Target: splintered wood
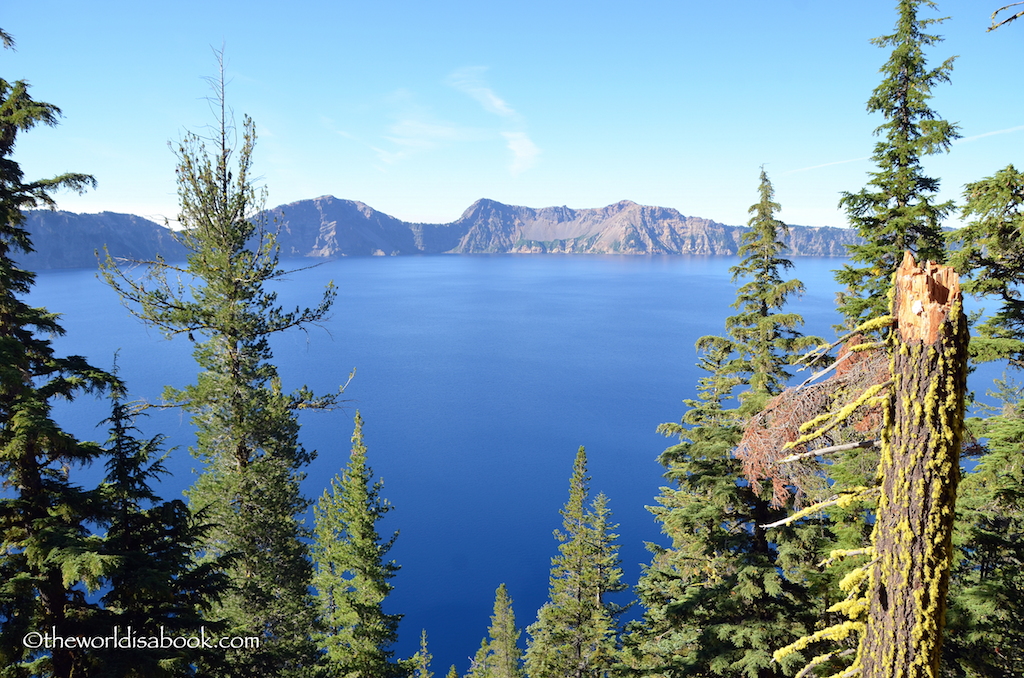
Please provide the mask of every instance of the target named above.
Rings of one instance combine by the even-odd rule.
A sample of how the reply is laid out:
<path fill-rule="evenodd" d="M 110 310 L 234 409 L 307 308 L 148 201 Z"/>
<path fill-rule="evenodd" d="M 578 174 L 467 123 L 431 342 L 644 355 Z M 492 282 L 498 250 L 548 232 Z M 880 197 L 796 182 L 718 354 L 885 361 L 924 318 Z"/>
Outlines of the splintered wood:
<path fill-rule="evenodd" d="M 940 329 L 955 301 L 960 299 L 959 279 L 954 269 L 930 261 L 918 267 L 912 254 L 908 250 L 896 274 L 896 292 L 899 296 L 895 305 L 898 328 L 903 341 L 921 340 L 931 345 L 937 341 Z"/>

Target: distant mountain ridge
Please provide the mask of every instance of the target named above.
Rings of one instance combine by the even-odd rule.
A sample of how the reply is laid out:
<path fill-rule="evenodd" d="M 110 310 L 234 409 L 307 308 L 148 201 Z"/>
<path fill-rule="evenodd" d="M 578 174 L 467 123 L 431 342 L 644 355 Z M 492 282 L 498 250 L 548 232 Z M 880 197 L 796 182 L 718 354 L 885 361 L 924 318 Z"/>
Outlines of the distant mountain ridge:
<path fill-rule="evenodd" d="M 700 217 L 684 216 L 678 210 L 623 201 L 602 208 L 578 209 L 563 207 L 528 208 L 485 199 L 473 203 L 457 220 L 445 224 L 413 223 L 399 220 L 357 201 L 325 196 L 275 207 L 267 212 L 277 223 L 282 254 L 287 257 L 335 258 L 344 256 L 436 254 L 519 253 L 735 255 L 746 227 L 730 226 Z M 79 214 L 39 210 L 26 213 L 36 252 L 18 258 L 23 265 L 33 270 L 96 266 L 94 251 L 106 247 L 112 256 L 147 260 L 158 254 L 169 260 L 184 259 L 184 252 L 169 229 L 137 216 L 113 213 Z M 789 251 L 790 256 L 846 256 L 846 245 L 860 241 L 852 230 L 829 227 L 790 226 Z"/>
<path fill-rule="evenodd" d="M 27 254 L 16 254 L 15 259 L 28 270 L 39 270 L 63 268 L 96 268 L 98 262 L 96 252 L 102 257 L 105 246 L 112 256 L 134 259 L 152 259 L 157 253 L 169 260 L 183 260 L 186 255 L 185 249 L 175 240 L 170 229 L 138 216 L 111 212 L 80 214 L 61 211 L 36 210 L 26 212 L 26 223 L 35 250 Z"/>

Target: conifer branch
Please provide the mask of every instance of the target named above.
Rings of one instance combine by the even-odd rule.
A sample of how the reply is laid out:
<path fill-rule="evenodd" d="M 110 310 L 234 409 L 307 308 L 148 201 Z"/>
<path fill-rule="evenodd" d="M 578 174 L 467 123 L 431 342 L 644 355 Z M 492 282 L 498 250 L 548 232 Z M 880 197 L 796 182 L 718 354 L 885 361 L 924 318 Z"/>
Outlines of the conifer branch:
<path fill-rule="evenodd" d="M 772 658 L 776 663 L 790 654 L 800 651 L 812 643 L 824 640 L 842 640 L 854 633 L 860 633 L 863 629 L 865 623 L 848 620 L 817 631 L 809 636 L 804 637 L 785 647 L 775 651 Z"/>
<path fill-rule="evenodd" d="M 854 354 L 877 348 L 881 348 L 885 346 L 885 342 L 880 341 L 876 342 L 867 342 L 850 346 L 847 353 L 832 363 L 832 364 L 809 377 L 795 388 L 802 388 L 813 382 L 818 380 L 825 375 L 837 369 L 837 367 L 851 358 Z M 828 346 L 829 351 L 844 340 L 856 335 L 857 331 L 846 335 L 841 339 Z M 827 347 L 820 347 L 816 350 L 826 350 Z M 799 369 L 805 369 L 806 366 Z"/>

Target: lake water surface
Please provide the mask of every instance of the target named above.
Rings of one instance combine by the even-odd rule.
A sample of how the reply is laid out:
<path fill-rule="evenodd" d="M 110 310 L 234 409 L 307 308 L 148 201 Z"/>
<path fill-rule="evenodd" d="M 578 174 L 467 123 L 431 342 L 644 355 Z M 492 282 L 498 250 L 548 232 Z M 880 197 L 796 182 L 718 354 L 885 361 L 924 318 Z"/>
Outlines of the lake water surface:
<path fill-rule="evenodd" d="M 658 423 L 678 420 L 700 377 L 693 343 L 704 334 L 721 334 L 736 292 L 727 270 L 739 260 L 729 257 L 660 257 L 480 255 L 342 259 L 296 273 L 276 286 L 284 306 L 315 304 L 324 285 L 332 279 L 339 290 L 332 319 L 321 328 L 292 332 L 274 341 L 275 359 L 287 389 L 305 384 L 319 392 L 335 391 L 356 367 L 343 411 L 303 415 L 302 442 L 319 453 L 303 486 L 308 496 L 317 498 L 346 463 L 355 409 L 361 411 L 371 466 L 385 482 L 383 494 L 395 507 L 380 527 L 402 532 L 390 554 L 401 566 L 387 611 L 404 614 L 397 653 L 407 657 L 417 650 L 420 628 L 427 629 L 436 673 L 443 676 L 452 662 L 464 673 L 488 627 L 495 588 L 506 582 L 521 627 L 531 624 L 547 593 L 548 571 L 574 456 L 580 444 L 588 449 L 593 494 L 605 492 L 617 523 L 626 581 L 634 585 L 648 556 L 643 543 L 663 541 L 646 505 L 652 504 L 663 479 L 655 457 L 672 442 L 654 433 Z M 110 367 L 115 354 L 133 397 L 158 402 L 163 385 L 184 386 L 196 375 L 187 339 L 168 341 L 130 316 L 92 270 L 65 270 L 40 273 L 31 301 L 62 314 L 67 335 L 55 341 L 59 354 L 82 354 L 97 366 Z M 792 275 L 804 281 L 808 292 L 789 307 L 806 318 L 805 332 L 833 339 L 836 258 L 798 258 Z M 147 437 L 163 432 L 175 447 L 169 466 L 175 473 L 160 486 L 164 497 L 176 496 L 194 481 L 190 426 L 179 412 L 158 411 L 138 423 Z M 59 408 L 60 421 L 83 439 L 103 440 L 107 432 L 95 425 L 109 414 L 105 402 L 85 399 Z M 99 474 L 97 469 L 82 472 L 82 482 Z"/>

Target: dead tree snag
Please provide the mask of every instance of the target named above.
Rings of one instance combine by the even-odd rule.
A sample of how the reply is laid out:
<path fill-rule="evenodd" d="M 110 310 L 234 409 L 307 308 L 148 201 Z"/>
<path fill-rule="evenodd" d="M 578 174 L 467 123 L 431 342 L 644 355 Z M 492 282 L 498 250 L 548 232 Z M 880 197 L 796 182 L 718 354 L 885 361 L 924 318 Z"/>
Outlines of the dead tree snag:
<path fill-rule="evenodd" d="M 891 334 L 892 390 L 882 429 L 882 454 L 879 470 L 880 492 L 872 541 L 874 560 L 869 569 L 868 618 L 859 653 L 862 678 L 937 678 L 951 556 L 951 542 L 963 431 L 968 335 L 957 275 L 952 268 L 929 262 L 918 267 L 909 251 L 895 275 L 893 310 L 896 325 Z"/>

